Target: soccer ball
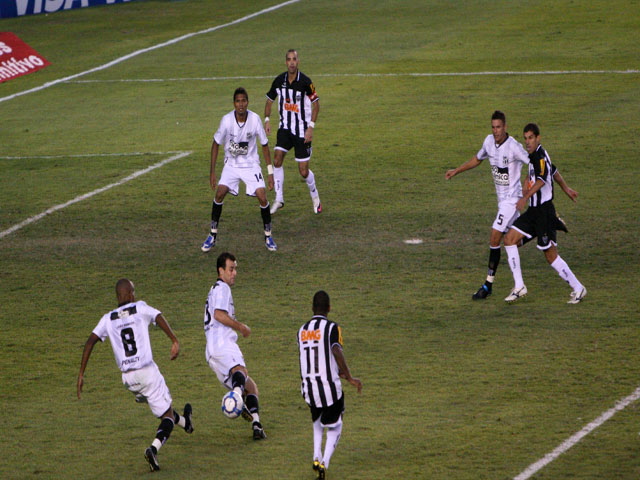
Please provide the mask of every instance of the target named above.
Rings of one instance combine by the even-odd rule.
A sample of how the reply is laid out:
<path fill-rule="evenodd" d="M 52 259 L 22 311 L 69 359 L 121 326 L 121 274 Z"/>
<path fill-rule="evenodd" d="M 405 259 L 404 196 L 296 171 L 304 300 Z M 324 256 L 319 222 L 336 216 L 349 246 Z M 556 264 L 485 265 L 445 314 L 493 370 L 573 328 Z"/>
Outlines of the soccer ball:
<path fill-rule="evenodd" d="M 241 395 L 234 391 L 230 391 L 224 395 L 221 406 L 222 412 L 225 416 L 231 419 L 234 419 L 241 415 L 243 409 L 244 403 Z"/>

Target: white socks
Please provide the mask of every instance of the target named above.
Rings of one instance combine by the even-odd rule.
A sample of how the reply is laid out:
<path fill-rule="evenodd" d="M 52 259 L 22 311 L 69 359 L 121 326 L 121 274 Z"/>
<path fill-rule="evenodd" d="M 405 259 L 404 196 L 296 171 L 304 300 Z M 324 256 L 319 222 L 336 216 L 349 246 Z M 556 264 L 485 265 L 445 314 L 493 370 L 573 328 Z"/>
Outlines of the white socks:
<path fill-rule="evenodd" d="M 327 438 L 326 438 L 324 454 L 322 461 L 326 468 L 330 467 L 329 466 L 330 459 L 336 448 L 341 435 L 342 427 L 342 420 L 339 420 L 337 423 L 327 427 Z"/>
<path fill-rule="evenodd" d="M 305 180 L 309 189 L 310 194 L 312 199 L 318 197 L 319 195 L 316 188 L 315 182 L 315 178 L 313 172 L 309 169 L 309 174 Z"/>
<path fill-rule="evenodd" d="M 561 278 L 567 282 L 571 286 L 572 290 L 577 292 L 581 291 L 584 287 L 578 280 L 571 270 L 566 262 L 558 255 L 557 257 L 551 265 L 557 272 Z"/>
<path fill-rule="evenodd" d="M 508 262 L 513 275 L 514 281 L 515 283 L 514 288 L 517 289 L 524 287 L 524 284 L 520 264 L 520 259 L 517 245 L 513 245 L 509 246 L 505 246 L 505 250 L 507 254 L 508 258 Z"/>
<path fill-rule="evenodd" d="M 317 461 L 322 462 L 322 442 L 324 430 L 320 422 L 320 417 L 313 423 L 314 445 L 314 455 L 313 453 L 314 460 L 319 460 Z"/>
<path fill-rule="evenodd" d="M 274 179 L 276 195 L 275 201 L 282 203 L 284 203 L 283 196 L 284 172 L 283 166 L 279 167 L 274 167 Z"/>

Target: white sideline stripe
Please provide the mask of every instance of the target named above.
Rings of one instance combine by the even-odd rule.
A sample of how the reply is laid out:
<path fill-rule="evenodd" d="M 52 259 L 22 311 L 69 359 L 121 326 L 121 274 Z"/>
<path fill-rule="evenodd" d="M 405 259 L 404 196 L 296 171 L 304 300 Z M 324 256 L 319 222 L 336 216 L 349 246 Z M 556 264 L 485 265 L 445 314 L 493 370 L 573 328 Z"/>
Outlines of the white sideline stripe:
<path fill-rule="evenodd" d="M 567 75 L 590 74 L 639 74 L 640 70 L 629 69 L 627 70 L 587 70 L 535 71 L 502 71 L 466 72 L 413 72 L 401 73 L 345 73 L 315 74 L 314 77 L 429 77 L 454 76 L 468 76 L 535 75 Z M 69 81 L 65 83 L 103 83 L 126 82 L 144 82 L 148 83 L 155 82 L 186 81 L 208 81 L 231 80 L 256 79 L 270 79 L 274 77 L 270 75 L 259 75 L 257 76 L 235 76 L 201 77 L 171 78 L 161 79 L 156 78 L 144 79 L 81 80 Z"/>
<path fill-rule="evenodd" d="M 0 239 L 30 224 L 38 221 L 48 215 L 57 211 L 106 191 L 114 187 L 119 186 L 162 166 L 191 154 L 192 152 L 188 152 L 182 152 L 159 162 L 144 169 L 139 170 L 128 176 L 114 183 L 105 186 L 88 193 L 79 196 L 65 203 L 54 206 L 13 226 L 6 230 L 0 232 Z"/>
<path fill-rule="evenodd" d="M 42 90 L 50 87 L 88 74 L 107 69 L 136 56 L 167 46 L 172 45 L 186 39 L 199 35 L 213 32 L 220 29 L 240 23 L 291 4 L 298 2 L 302 0 L 290 0 L 285 2 L 259 11 L 227 23 L 196 32 L 189 33 L 173 39 L 153 46 L 138 50 L 97 67 L 69 76 L 46 83 L 40 86 L 4 97 L 0 97 L 0 103 L 24 95 Z"/>
<path fill-rule="evenodd" d="M 80 154 L 68 155 L 43 155 L 21 156 L 0 156 L 0 159 L 11 160 L 42 159 L 72 158 L 99 157 L 133 156 L 154 155 L 162 155 L 180 153 L 184 153 L 181 151 L 167 151 L 165 152 L 133 152 L 111 153 Z"/>
<path fill-rule="evenodd" d="M 541 459 L 532 464 L 513 479 L 515 480 L 525 480 L 529 478 L 545 466 L 553 461 L 580 441 L 587 435 L 607 421 L 616 413 L 624 409 L 632 403 L 640 399 L 640 386 L 632 394 L 617 402 L 615 406 L 602 414 L 596 419 L 588 424 L 575 434 L 563 442 L 551 452 L 547 454 Z"/>

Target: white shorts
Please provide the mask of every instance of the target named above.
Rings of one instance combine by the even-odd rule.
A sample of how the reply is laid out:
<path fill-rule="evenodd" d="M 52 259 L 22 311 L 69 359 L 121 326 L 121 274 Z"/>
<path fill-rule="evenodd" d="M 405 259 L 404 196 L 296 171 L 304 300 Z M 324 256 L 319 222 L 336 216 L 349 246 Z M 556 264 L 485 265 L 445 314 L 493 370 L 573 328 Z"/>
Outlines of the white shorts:
<path fill-rule="evenodd" d="M 495 230 L 505 233 L 507 232 L 513 223 L 520 215 L 520 214 L 516 207 L 516 203 L 506 202 L 508 201 L 503 201 L 498 204 L 498 211 L 492 227 Z"/>
<path fill-rule="evenodd" d="M 265 184 L 260 165 L 256 165 L 251 167 L 242 168 L 225 165 L 222 172 L 219 182 L 220 185 L 224 185 L 228 187 L 230 193 L 236 197 L 238 194 L 240 181 L 246 184 L 246 195 L 251 196 L 255 196 L 256 189 L 265 188 Z"/>
<path fill-rule="evenodd" d="M 172 399 L 168 388 L 163 377 L 155 363 L 153 363 L 142 368 L 126 372 L 122 374 L 122 380 L 125 387 L 138 397 L 144 397 L 147 401 L 152 412 L 156 417 L 160 418 L 172 405 Z"/>
<path fill-rule="evenodd" d="M 215 355 L 209 357 L 207 361 L 211 369 L 215 372 L 217 377 L 221 384 L 230 390 L 232 389 L 230 370 L 238 365 L 246 367 L 242 353 L 236 343 L 230 343 L 220 350 L 216 351 Z"/>

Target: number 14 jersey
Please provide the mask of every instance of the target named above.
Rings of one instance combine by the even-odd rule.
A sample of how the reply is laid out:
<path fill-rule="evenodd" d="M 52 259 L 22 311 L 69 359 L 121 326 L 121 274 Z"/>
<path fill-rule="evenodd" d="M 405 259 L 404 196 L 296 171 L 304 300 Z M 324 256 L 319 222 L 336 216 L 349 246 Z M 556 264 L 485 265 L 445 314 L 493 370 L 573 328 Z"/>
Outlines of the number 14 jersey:
<path fill-rule="evenodd" d="M 155 324 L 156 317 L 162 313 L 141 300 L 123 305 L 103 316 L 93 332 L 102 341 L 109 337 L 118 367 L 123 372 L 139 369 L 153 363 L 153 359 L 148 330 L 149 324 Z"/>

